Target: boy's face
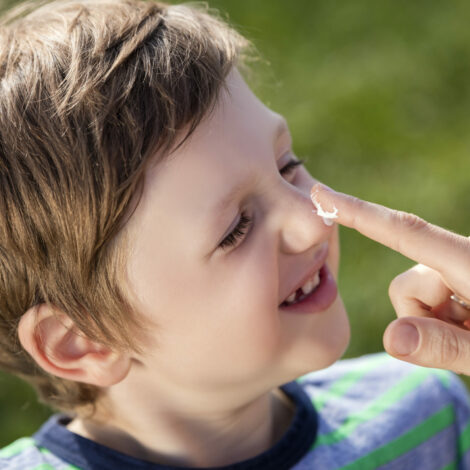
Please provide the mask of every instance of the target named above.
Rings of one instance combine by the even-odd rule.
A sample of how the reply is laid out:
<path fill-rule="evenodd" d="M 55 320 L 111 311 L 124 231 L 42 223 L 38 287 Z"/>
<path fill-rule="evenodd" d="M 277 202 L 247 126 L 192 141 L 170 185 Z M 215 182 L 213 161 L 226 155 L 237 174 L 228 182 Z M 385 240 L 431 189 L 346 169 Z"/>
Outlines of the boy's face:
<path fill-rule="evenodd" d="M 315 181 L 303 166 L 297 166 L 289 176 L 278 172 L 293 158 L 289 133 L 281 117 L 262 104 L 246 85 L 236 69 L 227 78 L 229 94 L 223 89 L 213 114 L 201 123 L 188 141 L 168 158 L 147 172 L 142 200 L 128 225 L 131 230 L 133 251 L 129 268 L 129 278 L 137 298 L 139 311 L 156 326 L 149 328 L 143 354 L 138 357 L 141 372 L 143 365 L 148 388 L 174 390 L 210 399 L 227 393 L 236 401 L 287 382 L 309 371 L 326 367 L 342 355 L 349 341 L 349 323 L 339 294 L 325 310 L 314 313 L 288 313 L 280 304 L 313 269 L 322 250 L 328 249 L 327 264 L 336 278 L 339 257 L 337 227 L 327 227 L 315 213 L 309 195 Z M 242 213 L 253 220 L 233 246 L 218 246 L 239 222 Z M 224 205 L 220 204 L 235 188 L 239 189 Z"/>

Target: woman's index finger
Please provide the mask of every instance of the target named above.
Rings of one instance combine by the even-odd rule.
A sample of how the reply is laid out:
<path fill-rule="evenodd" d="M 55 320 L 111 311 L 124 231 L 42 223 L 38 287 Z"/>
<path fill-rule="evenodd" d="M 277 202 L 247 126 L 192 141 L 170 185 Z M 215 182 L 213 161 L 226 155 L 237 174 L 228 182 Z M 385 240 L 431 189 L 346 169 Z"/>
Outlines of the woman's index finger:
<path fill-rule="evenodd" d="M 319 203 L 324 212 L 337 210 L 335 221 L 343 225 L 356 230 L 367 237 L 388 247 L 419 263 L 426 265 L 442 273 L 447 271 L 446 267 L 451 266 L 454 271 L 460 266 L 470 272 L 470 241 L 465 237 L 454 233 L 432 224 L 413 214 L 388 208 L 384 206 L 359 199 L 343 193 L 336 192 L 322 184 L 317 184 L 312 188 L 311 196 L 315 206 Z"/>

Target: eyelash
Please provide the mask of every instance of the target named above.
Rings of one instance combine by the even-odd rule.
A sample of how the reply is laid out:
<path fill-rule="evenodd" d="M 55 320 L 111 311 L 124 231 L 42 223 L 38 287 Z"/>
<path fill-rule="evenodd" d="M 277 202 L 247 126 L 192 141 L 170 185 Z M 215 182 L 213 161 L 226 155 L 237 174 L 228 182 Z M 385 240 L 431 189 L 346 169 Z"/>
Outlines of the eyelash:
<path fill-rule="evenodd" d="M 246 228 L 248 228 L 252 221 L 251 217 L 247 216 L 245 212 L 243 212 L 237 225 L 232 231 L 219 245 L 222 249 L 235 245 L 238 240 L 244 236 L 246 232 Z M 281 170 L 280 168 L 280 174 L 284 176 L 289 174 L 293 171 L 295 167 L 304 164 L 304 159 L 290 160 Z"/>

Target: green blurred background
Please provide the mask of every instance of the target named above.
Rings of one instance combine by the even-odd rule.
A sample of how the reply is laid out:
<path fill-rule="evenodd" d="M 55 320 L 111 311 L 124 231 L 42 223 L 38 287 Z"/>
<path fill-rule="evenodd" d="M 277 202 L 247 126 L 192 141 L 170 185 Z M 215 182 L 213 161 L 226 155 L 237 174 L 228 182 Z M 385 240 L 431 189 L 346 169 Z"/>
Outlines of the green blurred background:
<path fill-rule="evenodd" d="M 470 131 L 470 1 L 413 0 L 342 0 L 210 0 L 209 6 L 220 9 L 235 27 L 254 42 L 263 60 L 256 68 L 256 78 L 252 83 L 254 90 L 266 104 L 287 118 L 294 140 L 294 148 L 298 156 L 307 158 L 311 174 L 338 190 L 402 210 L 416 213 L 434 223 L 464 234 L 470 234 Z M 383 350 L 382 335 L 386 326 L 395 316 L 387 295 L 388 286 L 393 277 L 412 266 L 413 262 L 343 227 L 341 231 L 342 259 L 339 286 L 351 320 L 352 340 L 345 356 L 350 357 Z M 18 437 L 32 433 L 51 412 L 38 404 L 33 391 L 16 378 L 0 373 L 0 447 Z M 0 0 L 0 10 L 17 2 Z"/>

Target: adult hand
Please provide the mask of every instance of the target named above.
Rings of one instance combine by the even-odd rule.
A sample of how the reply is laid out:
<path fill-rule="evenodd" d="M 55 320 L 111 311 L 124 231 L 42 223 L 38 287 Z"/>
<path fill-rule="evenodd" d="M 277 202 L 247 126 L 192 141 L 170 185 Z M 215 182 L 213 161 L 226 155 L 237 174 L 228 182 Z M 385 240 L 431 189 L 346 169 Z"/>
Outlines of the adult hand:
<path fill-rule="evenodd" d="M 389 294 L 398 317 L 386 329 L 383 340 L 386 351 L 397 358 L 423 366 L 448 369 L 458 373 L 470 374 L 470 330 L 470 311 L 449 298 L 453 293 L 470 306 L 470 239 L 429 223 L 413 214 L 395 210 L 341 193 L 336 192 L 320 183 L 312 187 L 312 196 L 324 211 L 333 211 L 334 207 L 338 208 L 337 217 L 334 221 L 351 228 L 419 263 L 393 280 L 390 285 Z"/>

